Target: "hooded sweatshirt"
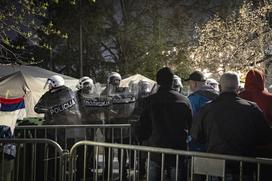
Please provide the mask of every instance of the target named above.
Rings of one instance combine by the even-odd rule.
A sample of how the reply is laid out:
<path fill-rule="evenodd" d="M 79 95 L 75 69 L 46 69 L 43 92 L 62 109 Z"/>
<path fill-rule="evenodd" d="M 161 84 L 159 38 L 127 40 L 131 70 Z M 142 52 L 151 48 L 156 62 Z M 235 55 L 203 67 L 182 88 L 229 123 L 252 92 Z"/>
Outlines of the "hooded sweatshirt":
<path fill-rule="evenodd" d="M 269 93 L 264 87 L 264 77 L 263 73 L 259 70 L 253 69 L 248 72 L 246 76 L 245 86 L 245 90 L 240 93 L 239 96 L 244 99 L 254 102 L 258 103 L 257 104 L 264 113 L 268 124 L 271 126 L 272 126 L 272 94 Z"/>

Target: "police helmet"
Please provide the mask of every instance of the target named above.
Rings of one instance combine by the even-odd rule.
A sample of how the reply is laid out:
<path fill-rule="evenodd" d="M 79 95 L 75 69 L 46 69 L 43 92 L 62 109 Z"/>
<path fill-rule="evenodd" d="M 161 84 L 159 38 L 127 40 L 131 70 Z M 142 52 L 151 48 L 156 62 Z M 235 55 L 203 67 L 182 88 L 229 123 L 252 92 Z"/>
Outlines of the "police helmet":
<path fill-rule="evenodd" d="M 50 85 L 54 88 L 56 88 L 64 85 L 64 80 L 62 76 L 58 75 L 54 75 L 48 78 L 46 83 L 45 86 L 46 87 L 48 85 Z"/>
<path fill-rule="evenodd" d="M 139 86 L 140 92 L 143 93 L 150 93 L 151 91 L 151 83 L 145 80 L 141 80 L 141 82 L 140 80 L 138 84 Z"/>
<path fill-rule="evenodd" d="M 84 84 L 93 85 L 94 84 L 92 79 L 90 78 L 91 77 L 85 76 L 80 78 L 78 83 L 76 87 L 79 89 L 82 89 Z"/>
<path fill-rule="evenodd" d="M 174 83 L 173 84 L 174 88 L 179 88 L 177 87 L 183 88 L 182 81 L 181 83 L 181 78 L 179 76 L 175 75 L 174 76 Z"/>
<path fill-rule="evenodd" d="M 212 87 L 217 90 L 219 90 L 218 86 L 219 86 L 218 80 L 217 82 L 216 80 L 212 78 L 208 78 L 206 81 L 206 84 Z"/>
<path fill-rule="evenodd" d="M 114 80 L 118 80 L 121 81 L 121 79 L 122 79 L 120 74 L 116 72 L 111 72 L 109 76 L 108 77 L 107 81 L 109 84 L 113 83 Z"/>

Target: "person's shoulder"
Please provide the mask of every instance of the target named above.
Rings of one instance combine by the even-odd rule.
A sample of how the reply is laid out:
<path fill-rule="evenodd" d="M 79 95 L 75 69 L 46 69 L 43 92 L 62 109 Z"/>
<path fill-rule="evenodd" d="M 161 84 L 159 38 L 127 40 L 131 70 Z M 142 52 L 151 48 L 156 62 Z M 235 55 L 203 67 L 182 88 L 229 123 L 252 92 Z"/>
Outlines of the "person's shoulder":
<path fill-rule="evenodd" d="M 238 96 L 244 99 L 245 99 L 250 96 L 251 96 L 251 92 L 244 89 L 243 91 L 242 89 L 242 91 L 238 93 Z"/>
<path fill-rule="evenodd" d="M 73 91 L 71 88 L 64 85 L 65 86 L 61 86 L 60 89 L 64 90 Z"/>
<path fill-rule="evenodd" d="M 46 97 L 52 94 L 50 91 L 51 90 L 46 91 L 42 96 L 42 97 Z"/>
<path fill-rule="evenodd" d="M 189 98 L 184 95 L 176 91 L 173 91 L 173 93 L 177 98 L 182 99 L 189 100 L 187 99 Z"/>
<path fill-rule="evenodd" d="M 189 98 L 178 92 L 174 90 L 169 92 L 176 98 L 174 98 L 175 102 L 183 103 L 188 104 L 190 104 L 190 102 Z"/>
<path fill-rule="evenodd" d="M 257 103 L 243 98 L 241 97 L 237 97 L 238 100 L 241 105 L 247 106 L 255 108 L 259 108 L 258 107 Z"/>
<path fill-rule="evenodd" d="M 200 92 L 197 91 L 192 93 L 188 96 L 189 100 L 197 100 L 203 97 L 205 97 L 198 93 Z"/>

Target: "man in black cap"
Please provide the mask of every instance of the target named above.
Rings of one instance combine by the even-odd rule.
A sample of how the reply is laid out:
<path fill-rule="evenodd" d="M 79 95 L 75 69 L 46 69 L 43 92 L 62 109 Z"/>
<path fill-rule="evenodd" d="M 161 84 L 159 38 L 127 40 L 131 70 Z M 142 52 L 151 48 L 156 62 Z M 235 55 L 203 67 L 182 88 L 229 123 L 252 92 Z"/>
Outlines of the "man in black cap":
<path fill-rule="evenodd" d="M 212 100 L 218 96 L 218 93 L 213 87 L 209 86 L 206 85 L 206 80 L 204 74 L 199 71 L 194 71 L 194 72 L 190 74 L 189 78 L 188 78 L 184 81 L 189 81 L 189 84 L 191 92 L 192 92 L 188 97 L 190 101 L 192 106 L 193 114 L 197 112 L 199 109 L 201 107 L 207 102 L 211 100 Z"/>
<path fill-rule="evenodd" d="M 164 67 L 158 71 L 156 76 L 157 82 L 160 86 L 157 92 L 151 96 L 147 97 L 147 102 L 146 106 L 141 115 L 139 122 L 137 122 L 136 130 L 136 134 L 140 142 L 144 140 L 147 144 L 149 146 L 178 149 L 186 150 L 186 145 L 187 131 L 190 127 L 192 119 L 192 115 L 190 103 L 188 99 L 174 90 L 172 88 L 174 77 L 174 75 L 170 68 Z M 148 177 L 150 181 L 155 181 L 160 180 L 161 168 L 161 155 L 159 154 L 152 153 L 150 159 L 150 168 Z M 170 171 L 170 175 L 173 180 L 175 178 L 176 164 L 176 159 L 175 155 L 165 155 L 165 168 Z M 178 173 L 180 178 L 186 176 L 186 167 L 181 163 L 185 160 L 181 157 L 179 164 Z"/>
<path fill-rule="evenodd" d="M 191 92 L 192 92 L 188 97 L 190 101 L 192 107 L 193 115 L 194 115 L 198 112 L 200 108 L 208 102 L 215 99 L 218 95 L 219 93 L 211 86 L 206 85 L 206 80 L 204 74 L 199 71 L 195 71 L 189 75 L 189 79 L 188 77 L 185 81 L 189 81 L 189 84 Z M 189 150 L 194 151 L 206 151 L 206 150 L 204 145 L 197 144 L 193 142 L 192 141 L 190 135 L 188 138 L 189 148 Z"/>

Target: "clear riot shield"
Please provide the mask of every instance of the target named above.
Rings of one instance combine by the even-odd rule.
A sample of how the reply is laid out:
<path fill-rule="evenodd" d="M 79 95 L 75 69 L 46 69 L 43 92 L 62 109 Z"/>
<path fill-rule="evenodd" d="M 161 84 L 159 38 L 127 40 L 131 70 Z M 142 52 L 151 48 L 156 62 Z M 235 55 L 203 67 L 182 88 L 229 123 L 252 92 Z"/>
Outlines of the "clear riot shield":
<path fill-rule="evenodd" d="M 80 93 L 80 102 L 79 100 L 84 124 L 104 124 L 107 116 L 108 114 L 109 108 L 111 104 L 111 101 L 109 97 L 105 96 L 100 96 L 101 90 L 99 89 L 102 89 L 100 85 L 101 84 L 95 84 L 94 88 L 92 93 L 88 94 Z"/>
<path fill-rule="evenodd" d="M 134 110 L 135 106 L 136 98 L 134 93 L 130 92 L 129 93 L 129 89 L 125 87 L 119 87 L 112 96 L 112 101 L 111 99 L 112 105 L 110 111 L 110 119 L 112 123 L 118 123 L 116 124 L 123 123 L 128 123 L 128 120 L 129 118 L 132 114 Z"/>

